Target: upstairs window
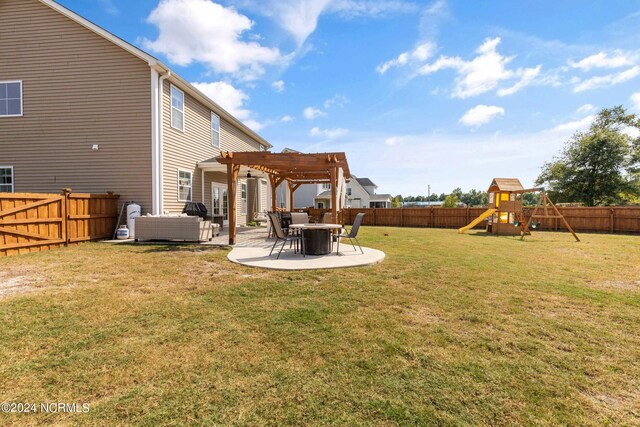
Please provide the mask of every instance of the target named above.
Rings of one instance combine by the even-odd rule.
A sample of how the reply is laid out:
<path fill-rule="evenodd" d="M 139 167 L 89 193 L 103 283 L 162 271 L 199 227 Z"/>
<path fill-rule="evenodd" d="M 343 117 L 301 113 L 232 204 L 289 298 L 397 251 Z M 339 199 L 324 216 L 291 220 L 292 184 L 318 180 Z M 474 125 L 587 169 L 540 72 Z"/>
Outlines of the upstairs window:
<path fill-rule="evenodd" d="M 171 127 L 172 127 L 181 131 L 184 131 L 184 93 L 173 85 L 171 87 Z"/>
<path fill-rule="evenodd" d="M 192 172 L 190 171 L 178 169 L 178 201 L 188 202 L 192 201 Z"/>
<path fill-rule="evenodd" d="M 9 166 L 0 166 L 0 193 L 3 192 L 13 193 L 14 191 L 13 167 Z"/>
<path fill-rule="evenodd" d="M 322 184 L 322 189 L 325 190 L 330 190 L 331 188 L 331 184 L 329 183 L 326 183 Z"/>
<path fill-rule="evenodd" d="M 347 188 L 346 190 L 346 194 L 347 196 L 351 196 L 352 194 L 352 188 Z"/>
<path fill-rule="evenodd" d="M 212 112 L 211 115 L 211 119 L 212 141 L 212 145 L 216 148 L 220 149 L 220 118 L 216 114 Z"/>
<path fill-rule="evenodd" d="M 14 117 L 23 115 L 22 96 L 22 81 L 0 81 L 0 117 Z"/>

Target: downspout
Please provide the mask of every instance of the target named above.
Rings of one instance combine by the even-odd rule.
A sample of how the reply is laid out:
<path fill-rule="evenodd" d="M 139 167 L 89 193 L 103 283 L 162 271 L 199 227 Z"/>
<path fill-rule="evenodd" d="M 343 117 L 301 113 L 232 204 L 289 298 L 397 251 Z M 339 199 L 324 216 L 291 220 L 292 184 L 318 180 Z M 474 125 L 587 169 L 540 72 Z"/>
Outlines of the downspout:
<path fill-rule="evenodd" d="M 159 165 L 159 184 L 160 188 L 159 193 L 159 214 L 162 214 L 164 210 L 164 189 L 163 164 L 164 160 L 163 151 L 163 120 L 164 122 L 163 105 L 164 80 L 171 77 L 171 71 L 167 70 L 165 73 L 160 75 L 158 82 L 158 110 L 159 117 L 158 118 L 158 147 L 159 151 L 158 155 Z"/>

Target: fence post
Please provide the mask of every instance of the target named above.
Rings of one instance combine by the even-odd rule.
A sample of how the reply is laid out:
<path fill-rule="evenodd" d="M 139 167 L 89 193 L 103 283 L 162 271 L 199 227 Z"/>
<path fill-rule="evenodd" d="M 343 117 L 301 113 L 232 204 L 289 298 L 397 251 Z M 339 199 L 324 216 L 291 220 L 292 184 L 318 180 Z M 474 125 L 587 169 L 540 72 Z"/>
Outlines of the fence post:
<path fill-rule="evenodd" d="M 430 208 L 430 214 L 429 227 L 435 228 L 434 219 L 434 208 L 432 205 Z"/>
<path fill-rule="evenodd" d="M 467 205 L 466 212 L 466 223 L 464 224 L 469 224 L 470 222 L 470 209 Z"/>
<path fill-rule="evenodd" d="M 376 226 L 376 208 L 373 208 L 372 210 L 373 222 L 373 226 Z"/>
<path fill-rule="evenodd" d="M 69 209 L 70 197 L 72 190 L 71 188 L 66 188 L 62 190 L 64 195 L 63 206 L 62 210 L 63 220 L 63 227 L 62 225 L 63 232 L 64 246 L 68 246 L 69 239 L 68 232 L 68 224 L 70 208 Z"/>
<path fill-rule="evenodd" d="M 614 221 L 615 219 L 615 211 L 612 207 L 610 210 L 610 233 L 613 233 L 615 229 Z"/>
<path fill-rule="evenodd" d="M 402 206 L 400 209 L 400 227 L 404 227 L 404 209 Z"/>

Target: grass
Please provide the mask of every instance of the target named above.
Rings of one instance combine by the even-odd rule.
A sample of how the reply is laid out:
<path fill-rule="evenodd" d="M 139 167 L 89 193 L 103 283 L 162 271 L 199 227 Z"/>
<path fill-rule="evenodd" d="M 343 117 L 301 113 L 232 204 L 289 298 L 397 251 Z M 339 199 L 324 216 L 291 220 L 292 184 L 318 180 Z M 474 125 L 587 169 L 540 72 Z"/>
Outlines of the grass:
<path fill-rule="evenodd" d="M 386 251 L 386 261 L 373 267 L 325 271 L 283 272 L 247 268 L 226 262 L 227 250 L 194 246 L 130 246 L 93 243 L 58 250 L 0 259 L 0 282 L 23 283 L 22 292 L 0 297 L 0 401 L 90 403 L 89 414 L 0 414 L 1 425 L 205 424 L 215 425 L 640 425 L 640 237 L 584 234 L 578 244 L 568 234 L 536 233 L 525 240 L 476 234 L 459 235 L 453 230 L 380 228 L 362 228 L 362 243 Z"/>

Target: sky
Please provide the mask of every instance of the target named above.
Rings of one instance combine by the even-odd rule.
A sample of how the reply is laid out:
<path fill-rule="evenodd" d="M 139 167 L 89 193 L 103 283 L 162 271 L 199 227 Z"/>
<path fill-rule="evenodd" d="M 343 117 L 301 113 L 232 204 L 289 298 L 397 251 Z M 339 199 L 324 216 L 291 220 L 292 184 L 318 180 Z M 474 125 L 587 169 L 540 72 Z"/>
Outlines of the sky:
<path fill-rule="evenodd" d="M 532 186 L 544 162 L 551 161 L 574 132 L 587 129 L 599 109 L 621 104 L 634 114 L 640 111 L 640 0 L 615 1 L 579 0 L 516 2 L 509 0 L 478 1 L 454 0 L 419 1 L 389 0 L 140 0 L 58 0 L 63 5 L 158 58 L 271 143 L 274 151 L 291 148 L 305 152 L 346 151 L 352 175 L 372 178 L 381 194 L 426 195 L 428 185 L 433 193 L 449 193 L 454 187 L 486 189 L 493 177 L 518 177 L 525 186 Z"/>

